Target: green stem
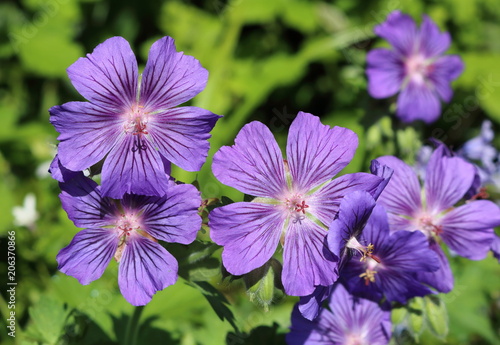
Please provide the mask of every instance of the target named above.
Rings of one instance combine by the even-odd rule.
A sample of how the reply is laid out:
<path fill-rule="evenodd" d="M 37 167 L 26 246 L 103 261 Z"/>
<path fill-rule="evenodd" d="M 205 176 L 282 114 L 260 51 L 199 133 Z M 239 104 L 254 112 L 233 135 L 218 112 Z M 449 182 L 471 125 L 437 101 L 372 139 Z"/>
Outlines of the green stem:
<path fill-rule="evenodd" d="M 144 306 L 137 306 L 139 307 L 135 307 L 134 311 L 130 318 L 128 322 L 127 327 L 125 334 L 124 345 L 134 345 L 138 344 L 137 342 L 140 323 L 139 322 Z"/>

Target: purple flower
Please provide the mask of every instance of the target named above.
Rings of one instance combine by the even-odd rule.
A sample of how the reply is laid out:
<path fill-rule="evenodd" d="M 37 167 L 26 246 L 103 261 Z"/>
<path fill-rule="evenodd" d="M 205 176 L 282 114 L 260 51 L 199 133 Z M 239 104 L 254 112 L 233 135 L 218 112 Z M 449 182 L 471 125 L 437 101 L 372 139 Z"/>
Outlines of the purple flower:
<path fill-rule="evenodd" d="M 390 233 L 386 210 L 378 204 L 373 210 L 367 224 L 358 238 L 346 236 L 348 247 L 354 249 L 354 254 L 341 272 L 341 276 L 349 291 L 355 295 L 378 301 L 385 297 L 388 302 L 396 301 L 402 303 L 406 303 L 408 299 L 418 296 L 423 296 L 433 292 L 420 282 L 417 275 L 418 272 L 432 272 L 438 270 L 440 266 L 439 258 L 435 252 L 429 248 L 427 237 L 422 232 L 397 231 Z M 329 235 L 335 233 L 330 231 Z"/>
<path fill-rule="evenodd" d="M 340 201 L 345 194 L 359 189 L 375 194 L 379 193 L 378 186 L 384 182 L 383 178 L 364 173 L 348 174 L 333 180 L 331 179 L 350 162 L 357 146 L 357 136 L 347 128 L 323 126 L 315 115 L 300 112 L 290 127 L 286 151 L 288 159 L 283 160 L 281 151 L 270 130 L 260 122 L 253 122 L 244 126 L 235 139 L 235 146 L 223 147 L 215 154 L 212 169 L 215 175 L 220 181 L 245 193 L 257 197 L 251 202 L 238 202 L 215 209 L 209 214 L 209 225 L 211 229 L 211 238 L 218 244 L 224 246 L 222 256 L 223 264 L 231 274 L 242 275 L 265 264 L 273 256 L 280 241 L 283 246 L 283 266 L 282 279 L 285 290 L 290 295 L 303 296 L 311 294 L 317 285 L 330 286 L 337 278 L 336 270 L 339 259 L 325 246 L 325 237 L 329 225 L 336 215 Z"/>
<path fill-rule="evenodd" d="M 447 260 L 438 243 L 442 240 L 448 247 L 459 255 L 474 260 L 479 260 L 485 258 L 493 240 L 493 227 L 500 225 L 500 208 L 492 202 L 487 200 L 469 200 L 459 206 L 455 206 L 469 190 L 475 179 L 476 173 L 475 167 L 461 158 L 448 156 L 445 148 L 442 144 L 433 153 L 427 165 L 424 183 L 424 192 L 422 193 L 418 178 L 410 166 L 393 156 L 379 157 L 377 161 L 394 169 L 394 173 L 390 181 L 380 196 L 379 201 L 388 211 L 390 227 L 391 231 L 402 230 L 407 230 L 411 231 L 420 230 L 427 236 L 431 248 L 437 253 L 441 263 L 441 267 L 438 271 L 418 273 L 419 279 L 442 292 L 449 292 L 453 286 L 453 279 Z"/>
<path fill-rule="evenodd" d="M 201 202 L 199 193 L 193 185 L 180 185 L 170 182 L 167 194 L 163 197 L 145 196 L 126 194 L 120 201 L 101 196 L 100 187 L 92 180 L 79 175 L 67 183 L 61 183 L 62 192 L 60 196 L 61 202 L 69 217 L 76 225 L 85 229 L 76 234 L 70 244 L 59 252 L 57 259 L 60 271 L 77 278 L 80 283 L 86 285 L 100 277 L 113 256 L 119 263 L 118 283 L 122 294 L 132 305 L 146 305 L 151 299 L 153 294 L 176 282 L 178 265 L 176 259 L 159 244 L 157 239 L 169 242 L 188 244 L 194 241 L 201 224 L 198 208 Z"/>
<path fill-rule="evenodd" d="M 485 120 L 482 124 L 481 131 L 479 135 L 467 141 L 457 153 L 461 156 L 470 161 L 474 161 L 481 164 L 476 165 L 480 176 L 480 184 L 482 185 L 491 184 L 499 188 L 500 184 L 496 181 L 500 173 L 500 154 L 494 147 L 492 144 L 494 138 L 494 134 L 491 121 Z"/>
<path fill-rule="evenodd" d="M 137 61 L 127 41 L 120 37 L 113 37 L 98 45 L 92 53 L 78 60 L 68 68 L 68 75 L 74 86 L 89 102 L 71 102 L 50 108 L 51 122 L 59 133 L 58 156 L 62 165 L 71 171 L 82 171 L 104 159 L 102 170 L 102 195 L 118 199 L 126 193 L 159 196 L 164 196 L 168 184 L 167 167 L 170 161 L 187 171 L 199 170 L 205 160 L 209 147 L 207 139 L 219 116 L 198 107 L 174 107 L 189 100 L 203 90 L 207 81 L 208 73 L 193 57 L 177 52 L 172 38 L 164 37 L 153 44 L 143 74 L 139 76 Z"/>
<path fill-rule="evenodd" d="M 385 22 L 375 27 L 375 33 L 388 41 L 393 46 L 392 50 L 381 48 L 370 51 L 367 58 L 368 91 L 373 98 L 387 98 L 400 92 L 397 103 L 397 115 L 403 122 L 410 122 L 420 119 L 427 123 L 431 123 L 437 120 L 441 112 L 440 99 L 446 102 L 451 100 L 453 93 L 449 83 L 460 75 L 463 69 L 463 64 L 460 58 L 455 55 L 442 56 L 449 47 L 451 39 L 448 33 L 440 33 L 439 28 L 429 17 L 425 16 L 419 30 L 412 18 L 397 10 L 389 14 Z"/>
<path fill-rule="evenodd" d="M 291 332 L 286 336 L 286 340 L 289 345 L 304 345 L 329 344 L 334 345 L 359 344 L 384 345 L 389 343 L 391 331 L 390 311 L 384 310 L 376 303 L 368 300 L 351 296 L 341 284 L 337 284 L 329 302 L 329 309 L 323 309 L 317 319 L 310 321 L 302 317 L 297 307 L 294 308 L 291 319 Z"/>

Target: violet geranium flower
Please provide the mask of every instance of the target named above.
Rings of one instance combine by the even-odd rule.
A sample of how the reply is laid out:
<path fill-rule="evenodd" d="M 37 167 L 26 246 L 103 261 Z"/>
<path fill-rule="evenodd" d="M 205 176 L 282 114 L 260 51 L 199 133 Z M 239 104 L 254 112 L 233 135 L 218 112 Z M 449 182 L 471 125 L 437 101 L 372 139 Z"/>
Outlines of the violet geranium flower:
<path fill-rule="evenodd" d="M 78 176 L 65 183 L 60 183 L 62 191 L 60 195 L 61 202 L 69 217 L 76 225 L 85 229 L 76 234 L 70 244 L 59 252 L 57 259 L 60 271 L 76 278 L 82 284 L 86 285 L 100 277 L 113 256 L 119 263 L 118 281 L 121 292 L 127 301 L 136 306 L 147 304 L 155 293 L 176 282 L 178 266 L 176 259 L 161 246 L 157 240 L 186 244 L 193 242 L 201 225 L 201 218 L 198 214 L 198 208 L 201 203 L 200 194 L 193 185 L 177 185 L 171 181 L 166 195 L 162 197 L 146 196 L 127 194 L 120 200 L 115 200 L 102 196 L 100 188 L 93 180 L 82 176 Z"/>
<path fill-rule="evenodd" d="M 440 270 L 433 272 L 422 272 L 418 274 L 420 280 L 442 292 L 449 292 L 453 286 L 453 278 L 447 259 L 439 245 L 440 239 L 452 250 L 459 255 L 474 260 L 480 260 L 486 257 L 494 238 L 493 228 L 500 225 L 500 208 L 493 202 L 486 200 L 468 200 L 462 205 L 456 205 L 466 194 L 475 180 L 476 174 L 475 166 L 459 157 L 448 157 L 444 145 L 440 145 L 431 156 L 426 168 L 423 194 L 417 176 L 412 168 L 396 157 L 388 156 L 377 158 L 378 163 L 392 167 L 394 174 L 378 200 L 388 212 L 390 231 L 402 230 L 421 231 L 428 237 L 430 247 L 437 253 L 441 263 Z"/>
<path fill-rule="evenodd" d="M 287 146 L 287 160 L 283 160 L 281 151 L 270 130 L 260 122 L 255 121 L 244 126 L 238 134 L 232 147 L 223 147 L 215 154 L 212 167 L 214 174 L 220 181 L 249 195 L 257 196 L 250 202 L 238 202 L 215 209 L 208 215 L 212 241 L 223 246 L 222 260 L 227 271 L 234 275 L 242 275 L 264 265 L 274 254 L 280 242 L 284 246 L 282 280 L 286 294 L 301 296 L 312 294 L 316 285 L 328 286 L 333 284 L 338 277 L 337 267 L 338 259 L 325 245 L 325 238 L 329 225 L 336 215 L 341 198 L 351 191 L 364 190 L 376 196 L 380 191 L 377 187 L 385 181 L 381 177 L 364 173 L 348 174 L 333 180 L 331 179 L 350 162 L 357 146 L 357 135 L 349 129 L 322 125 L 318 117 L 300 111 L 290 127 Z"/>
<path fill-rule="evenodd" d="M 396 301 L 400 303 L 406 303 L 408 299 L 415 297 L 421 297 L 433 292 L 418 279 L 418 272 L 434 272 L 440 268 L 440 262 L 436 253 L 429 247 L 427 237 L 419 231 L 412 232 L 401 230 L 390 233 L 386 210 L 381 205 L 377 205 L 373 210 L 369 219 L 361 234 L 356 238 L 346 236 L 348 246 L 354 250 L 353 255 L 341 272 L 342 280 L 352 294 L 379 302 L 384 296 L 388 302 Z M 335 233 L 331 231 L 329 235 Z"/>
<path fill-rule="evenodd" d="M 206 158 L 209 147 L 207 139 L 219 116 L 198 107 L 174 107 L 189 100 L 203 90 L 207 81 L 208 73 L 195 58 L 176 51 L 173 38 L 165 37 L 153 43 L 143 75 L 139 76 L 137 61 L 127 41 L 121 37 L 113 37 L 98 45 L 91 54 L 78 60 L 66 70 L 73 85 L 89 102 L 71 102 L 50 108 L 51 122 L 59 133 L 58 157 L 63 167 L 73 171 L 81 171 L 88 168 L 104 159 L 101 179 L 103 195 L 119 199 L 126 193 L 133 194 L 163 196 L 166 192 L 168 177 L 165 171 L 171 162 L 186 170 L 193 171 L 199 170 Z"/>
<path fill-rule="evenodd" d="M 439 28 L 428 16 L 424 16 L 420 29 L 416 25 L 411 17 L 398 11 L 392 11 L 385 22 L 375 27 L 375 33 L 388 41 L 393 46 L 392 50 L 381 48 L 370 51 L 367 57 L 367 63 L 368 91 L 373 98 L 387 98 L 400 92 L 397 103 L 397 115 L 403 122 L 410 122 L 420 119 L 427 123 L 431 123 L 437 120 L 441 112 L 440 99 L 446 102 L 451 100 L 453 92 L 450 86 L 451 81 L 457 78 L 463 70 L 463 63 L 457 55 L 442 55 L 449 47 L 451 39 L 448 33 L 440 33 Z"/>
<path fill-rule="evenodd" d="M 342 285 L 337 283 L 329 302 L 329 309 L 323 309 L 318 317 L 313 322 L 302 317 L 297 307 L 294 308 L 291 319 L 291 330 L 286 337 L 287 344 L 292 345 L 306 345 L 327 344 L 335 345 L 358 344 L 385 345 L 389 343 L 391 331 L 390 311 L 382 309 L 378 304 L 372 301 L 350 295 Z"/>

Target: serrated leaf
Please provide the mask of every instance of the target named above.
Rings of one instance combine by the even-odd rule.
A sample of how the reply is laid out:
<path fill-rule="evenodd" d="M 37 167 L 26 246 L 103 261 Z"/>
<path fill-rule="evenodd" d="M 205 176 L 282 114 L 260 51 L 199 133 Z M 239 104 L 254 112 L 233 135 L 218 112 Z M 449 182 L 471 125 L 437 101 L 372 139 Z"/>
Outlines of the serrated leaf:
<path fill-rule="evenodd" d="M 29 312 L 32 322 L 27 332 L 33 336 L 36 336 L 40 340 L 50 344 L 55 344 L 63 333 L 66 320 L 69 314 L 68 310 L 64 306 L 60 301 L 44 296 L 42 296 L 39 302 L 35 305 L 29 308 Z"/>

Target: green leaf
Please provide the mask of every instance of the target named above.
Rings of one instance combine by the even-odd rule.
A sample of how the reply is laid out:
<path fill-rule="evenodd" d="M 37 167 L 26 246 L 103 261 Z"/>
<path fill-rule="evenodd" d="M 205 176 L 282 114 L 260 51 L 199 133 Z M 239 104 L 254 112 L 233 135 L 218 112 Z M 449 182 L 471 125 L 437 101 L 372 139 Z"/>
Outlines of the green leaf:
<path fill-rule="evenodd" d="M 29 308 L 29 313 L 32 322 L 28 328 L 27 333 L 38 340 L 51 344 L 56 344 L 58 340 L 63 333 L 66 322 L 69 312 L 60 301 L 43 295 L 37 304 Z"/>
<path fill-rule="evenodd" d="M 418 340 L 421 334 L 425 328 L 424 302 L 422 298 L 416 297 L 411 300 L 408 304 L 408 312 L 409 310 L 408 318 L 408 322 L 409 330 L 414 338 Z"/>
<path fill-rule="evenodd" d="M 458 122 L 462 118 L 467 118 L 480 106 L 484 109 L 489 116 L 498 123 L 500 123 L 500 102 L 497 101 L 500 99 L 500 72 L 497 67 L 500 59 L 500 54 L 484 53 L 466 53 L 461 55 L 464 61 L 466 68 L 463 74 L 457 81 L 457 85 L 464 86 L 473 90 L 473 92 L 467 96 L 453 108 L 450 107 L 443 115 L 446 122 Z"/>
<path fill-rule="evenodd" d="M 431 295 L 423 298 L 427 324 L 430 330 L 439 338 L 444 339 L 448 333 L 448 316 L 446 307 L 443 301 L 436 295 Z"/>

